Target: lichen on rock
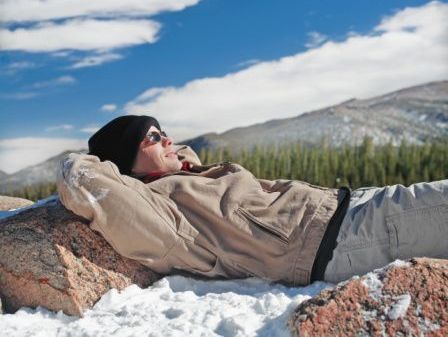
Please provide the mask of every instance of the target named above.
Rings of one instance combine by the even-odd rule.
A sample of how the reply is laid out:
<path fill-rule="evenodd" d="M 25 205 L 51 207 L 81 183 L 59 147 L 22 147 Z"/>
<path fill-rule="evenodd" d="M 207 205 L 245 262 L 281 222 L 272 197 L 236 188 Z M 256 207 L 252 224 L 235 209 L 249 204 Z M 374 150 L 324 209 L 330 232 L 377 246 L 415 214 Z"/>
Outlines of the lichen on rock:
<path fill-rule="evenodd" d="M 317 296 L 300 304 L 288 321 L 293 336 L 395 336 L 399 335 L 408 336 L 448 336 L 448 260 L 417 258 L 404 262 L 396 262 L 361 277 L 354 277 L 350 280 L 341 283 L 333 289 L 324 291 Z"/>
<path fill-rule="evenodd" d="M 90 229 L 87 221 L 67 210 L 55 197 L 51 202 L 45 203 L 37 207 L 32 207 L 10 217 L 0 220 L 0 292 L 6 312 L 13 312 L 23 306 L 35 307 L 40 306 L 56 311 L 60 310 L 71 315 L 81 315 L 84 310 L 91 308 L 98 299 L 111 288 L 122 289 L 134 283 L 142 287 L 148 286 L 161 276 L 137 262 L 120 256 L 99 234 Z"/>

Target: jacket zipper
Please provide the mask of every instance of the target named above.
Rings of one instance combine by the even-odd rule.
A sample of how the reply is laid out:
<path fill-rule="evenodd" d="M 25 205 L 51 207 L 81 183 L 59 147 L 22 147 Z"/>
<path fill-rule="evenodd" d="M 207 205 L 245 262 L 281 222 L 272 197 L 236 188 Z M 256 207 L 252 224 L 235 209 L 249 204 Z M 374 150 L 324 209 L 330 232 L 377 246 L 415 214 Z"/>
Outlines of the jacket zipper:
<path fill-rule="evenodd" d="M 254 223 L 259 229 L 267 233 L 280 241 L 285 244 L 289 244 L 289 241 L 287 237 L 281 232 L 272 227 L 269 226 L 265 224 L 259 220 L 250 213 L 244 209 L 242 208 L 238 208 L 237 211 L 243 216 L 247 219 Z"/>

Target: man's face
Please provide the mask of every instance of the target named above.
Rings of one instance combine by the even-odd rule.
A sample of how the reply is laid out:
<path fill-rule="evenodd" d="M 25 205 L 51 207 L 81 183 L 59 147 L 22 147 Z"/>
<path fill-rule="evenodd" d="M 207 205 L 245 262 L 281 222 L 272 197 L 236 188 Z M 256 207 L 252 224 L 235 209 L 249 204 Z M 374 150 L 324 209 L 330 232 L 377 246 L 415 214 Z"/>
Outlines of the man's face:
<path fill-rule="evenodd" d="M 162 174 L 177 171 L 181 169 L 182 165 L 173 149 L 173 142 L 171 138 L 162 136 L 161 142 L 151 142 L 146 136 L 140 144 L 140 145 L 132 171 L 135 174 L 144 174 L 155 173 Z M 160 130 L 153 126 L 151 126 L 147 133 L 155 132 L 160 133 Z"/>

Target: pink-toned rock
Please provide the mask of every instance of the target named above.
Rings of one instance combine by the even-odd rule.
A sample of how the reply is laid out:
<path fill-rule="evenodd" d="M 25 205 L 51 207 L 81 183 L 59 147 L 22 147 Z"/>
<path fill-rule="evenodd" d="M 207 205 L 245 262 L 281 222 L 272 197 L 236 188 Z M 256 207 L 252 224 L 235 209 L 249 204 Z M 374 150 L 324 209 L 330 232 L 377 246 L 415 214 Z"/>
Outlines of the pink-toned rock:
<path fill-rule="evenodd" d="M 157 274 L 135 261 L 121 257 L 100 235 L 90 229 L 86 221 L 67 210 L 56 199 L 39 207 L 31 208 L 11 217 L 0 220 L 0 294 L 6 312 L 13 312 L 23 306 L 33 307 L 40 306 L 56 311 L 61 310 L 67 314 L 82 316 L 83 311 L 92 307 L 97 300 L 111 288 L 122 289 L 134 283 L 144 288 L 160 278 Z"/>
<path fill-rule="evenodd" d="M 324 291 L 317 296 L 300 304 L 288 321 L 293 336 L 441 336 L 448 336 L 448 260 L 417 258 L 406 262 L 396 262 L 384 268 L 360 277 L 356 277 L 340 284 L 334 289 Z"/>
<path fill-rule="evenodd" d="M 26 199 L 14 197 L 0 195 L 0 211 L 7 211 L 13 209 L 19 208 L 31 205 L 34 203 L 33 201 Z"/>

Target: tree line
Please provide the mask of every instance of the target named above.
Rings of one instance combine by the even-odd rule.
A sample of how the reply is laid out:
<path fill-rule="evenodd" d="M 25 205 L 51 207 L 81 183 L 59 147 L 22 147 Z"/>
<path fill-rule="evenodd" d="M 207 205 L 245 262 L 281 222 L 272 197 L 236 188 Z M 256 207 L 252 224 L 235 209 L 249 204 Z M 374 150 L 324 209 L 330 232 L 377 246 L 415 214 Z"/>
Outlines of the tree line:
<path fill-rule="evenodd" d="M 359 146 L 347 145 L 336 147 L 331 147 L 327 140 L 322 140 L 319 146 L 310 146 L 299 143 L 286 145 L 260 147 L 256 145 L 252 151 L 245 150 L 234 154 L 228 149 L 215 150 L 215 151 L 203 149 L 199 154 L 200 159 L 205 164 L 227 160 L 241 164 L 259 178 L 272 180 L 281 178 L 306 181 L 312 184 L 329 187 L 347 186 L 353 189 L 365 186 L 380 186 L 396 184 L 409 185 L 416 182 L 440 180 L 448 178 L 448 139 L 442 139 L 420 145 L 408 143 L 404 141 L 398 146 L 388 143 L 384 145 L 374 145 L 372 138 L 366 137 Z"/>
<path fill-rule="evenodd" d="M 448 178 L 448 139 L 442 139 L 418 145 L 403 141 L 399 146 L 395 146 L 390 143 L 383 145 L 374 145 L 373 140 L 367 136 L 359 146 L 347 145 L 333 148 L 326 140 L 322 140 L 319 146 L 311 146 L 300 143 L 295 144 L 264 146 L 256 146 L 251 150 L 245 150 L 235 153 L 226 148 L 217 150 L 203 149 L 198 153 L 202 163 L 207 164 L 225 161 L 232 161 L 240 164 L 252 172 L 256 177 L 269 180 L 280 179 L 289 179 L 306 181 L 312 184 L 329 187 L 347 186 L 353 189 L 365 186 L 380 186 L 396 184 L 409 185 L 416 182 L 440 180 Z M 56 183 L 51 183 L 28 186 L 21 190 L 6 194 L 33 200 L 42 199 L 56 192 Z"/>

